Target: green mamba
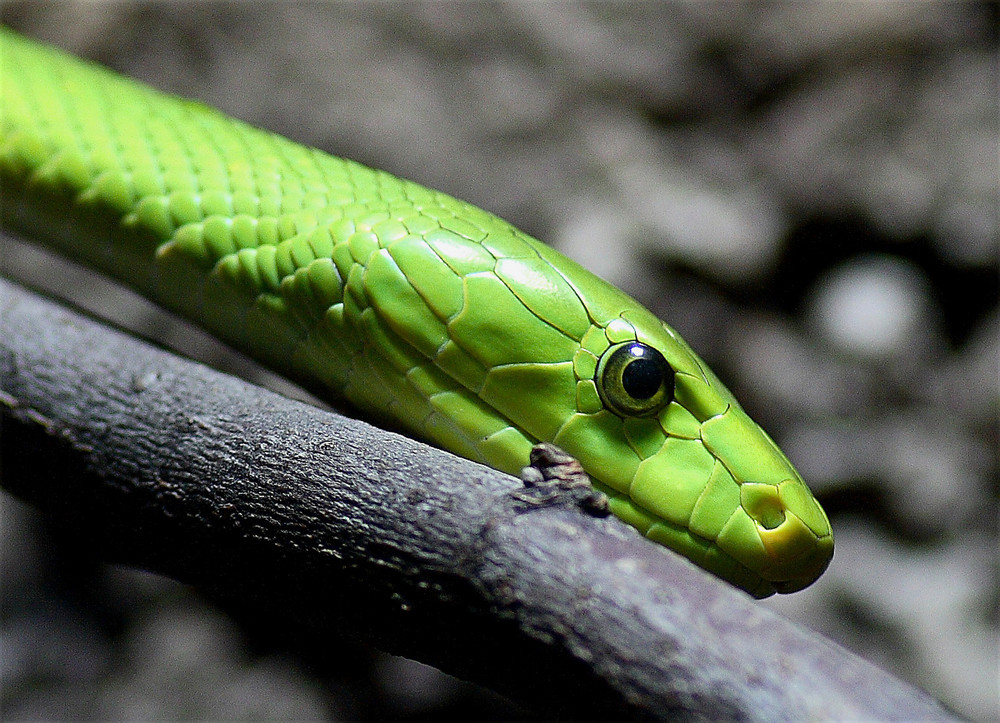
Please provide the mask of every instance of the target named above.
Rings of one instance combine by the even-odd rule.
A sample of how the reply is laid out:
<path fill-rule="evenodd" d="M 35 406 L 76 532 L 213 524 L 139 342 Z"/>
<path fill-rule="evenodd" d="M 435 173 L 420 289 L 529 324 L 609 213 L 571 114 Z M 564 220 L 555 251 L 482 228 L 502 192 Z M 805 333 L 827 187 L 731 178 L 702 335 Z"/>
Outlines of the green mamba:
<path fill-rule="evenodd" d="M 824 571 L 833 555 L 833 537 L 827 517 L 786 457 L 677 333 L 632 299 L 560 254 L 479 208 L 427 188 L 258 130 L 198 103 L 178 99 L 0 28 L 0 216 L 1 224 L 114 276 L 303 385 L 458 454 L 515 475 L 527 462 L 530 448 L 540 441 L 552 442 L 577 458 L 611 503 L 612 512 L 647 536 L 759 597 L 804 589 Z"/>

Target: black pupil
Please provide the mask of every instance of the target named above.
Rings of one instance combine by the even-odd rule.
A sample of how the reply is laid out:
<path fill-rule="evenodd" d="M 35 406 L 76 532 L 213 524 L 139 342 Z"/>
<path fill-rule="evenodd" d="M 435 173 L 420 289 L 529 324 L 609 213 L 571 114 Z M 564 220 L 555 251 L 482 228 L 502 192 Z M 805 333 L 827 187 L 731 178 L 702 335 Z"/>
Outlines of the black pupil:
<path fill-rule="evenodd" d="M 659 390 L 663 382 L 664 370 L 659 359 L 644 357 L 645 349 L 638 345 L 629 349 L 630 354 L 637 357 L 626 365 L 622 373 L 622 384 L 626 393 L 634 399 L 649 399 Z"/>

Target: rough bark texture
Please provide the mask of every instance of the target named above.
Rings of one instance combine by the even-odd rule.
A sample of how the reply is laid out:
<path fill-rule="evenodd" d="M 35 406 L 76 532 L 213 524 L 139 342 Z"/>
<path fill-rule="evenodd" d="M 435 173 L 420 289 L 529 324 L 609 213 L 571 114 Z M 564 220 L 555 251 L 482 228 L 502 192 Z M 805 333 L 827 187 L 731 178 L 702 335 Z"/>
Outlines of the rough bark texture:
<path fill-rule="evenodd" d="M 780 719 L 944 719 L 949 716 L 933 699 L 815 634 L 798 628 L 670 552 L 649 543 L 616 520 L 591 518 L 571 502 L 544 506 L 525 504 L 518 480 L 396 435 L 271 393 L 154 347 L 0 280 L 0 409 L 2 413 L 2 485 L 72 529 L 109 559 L 160 572 L 198 586 L 212 597 L 264 613 L 315 642 L 351 636 L 486 685 L 543 714 L 577 718 Z"/>

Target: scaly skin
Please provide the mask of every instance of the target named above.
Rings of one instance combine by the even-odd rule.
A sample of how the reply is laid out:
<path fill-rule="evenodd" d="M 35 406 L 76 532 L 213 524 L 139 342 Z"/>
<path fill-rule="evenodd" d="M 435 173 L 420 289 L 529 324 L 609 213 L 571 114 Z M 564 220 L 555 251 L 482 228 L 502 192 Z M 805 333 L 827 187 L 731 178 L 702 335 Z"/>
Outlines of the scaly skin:
<path fill-rule="evenodd" d="M 834 547 L 828 519 L 788 460 L 677 334 L 629 297 L 506 222 L 457 199 L 245 125 L 202 105 L 168 96 L 0 29 L 0 218 L 4 227 L 49 245 L 121 279 L 163 305 L 202 324 L 222 339 L 305 385 L 460 455 L 517 474 L 536 441 L 551 441 L 577 458 L 610 500 L 613 512 L 648 536 L 757 596 L 802 589 L 822 574 Z M 635 353 L 654 360 L 632 367 Z"/>

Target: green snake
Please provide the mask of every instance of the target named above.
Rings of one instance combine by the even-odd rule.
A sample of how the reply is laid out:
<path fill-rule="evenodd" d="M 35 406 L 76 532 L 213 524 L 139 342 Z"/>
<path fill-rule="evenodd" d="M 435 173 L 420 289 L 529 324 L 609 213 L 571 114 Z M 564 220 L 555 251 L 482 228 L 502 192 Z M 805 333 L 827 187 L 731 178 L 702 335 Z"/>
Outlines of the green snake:
<path fill-rule="evenodd" d="M 538 442 L 552 442 L 580 461 L 596 488 L 608 495 L 612 512 L 640 532 L 758 597 L 803 589 L 824 572 L 833 554 L 832 530 L 826 515 L 790 462 L 679 335 L 634 300 L 562 255 L 487 212 L 439 192 L 249 126 L 196 102 L 171 96 L 0 28 L 0 220 L 4 229 L 37 240 L 121 280 L 162 305 L 202 325 L 221 339 L 325 397 L 464 457 L 516 475 Z"/>

